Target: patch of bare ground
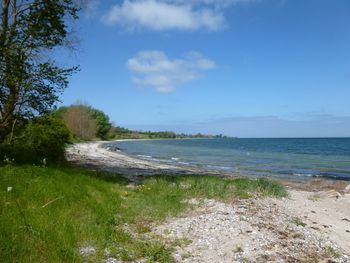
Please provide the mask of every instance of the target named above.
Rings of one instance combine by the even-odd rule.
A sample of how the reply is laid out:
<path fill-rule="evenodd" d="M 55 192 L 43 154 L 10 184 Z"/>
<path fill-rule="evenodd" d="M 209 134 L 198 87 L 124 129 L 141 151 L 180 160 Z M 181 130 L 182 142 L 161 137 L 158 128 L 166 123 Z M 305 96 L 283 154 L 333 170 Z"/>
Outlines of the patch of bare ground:
<path fill-rule="evenodd" d="M 349 218 L 348 211 L 341 211 L 337 214 L 331 214 L 347 203 L 330 197 L 325 197 L 320 201 L 314 201 L 307 197 L 313 193 L 293 191 L 290 198 L 279 199 L 267 198 L 254 198 L 243 200 L 236 200 L 226 203 L 213 200 L 190 200 L 190 202 L 196 204 L 197 208 L 180 218 L 172 219 L 165 224 L 154 228 L 153 232 L 161 236 L 170 243 L 177 239 L 191 241 L 177 247 L 173 255 L 177 262 L 223 262 L 319 262 L 350 262 L 350 257 L 347 253 L 350 242 L 350 233 L 346 233 L 346 222 L 350 226 L 350 222 L 344 221 L 342 217 Z M 339 220 L 344 222 L 342 233 L 330 226 L 336 225 Z M 334 211 L 328 209 L 328 217 L 320 211 L 327 207 L 328 202 L 332 203 Z M 308 209 L 314 214 L 319 216 L 309 218 Z M 333 222 L 325 223 L 326 217 Z M 301 206 L 303 200 L 308 202 Z M 337 239 L 341 236 L 342 240 Z M 326 223 L 328 227 L 324 227 Z"/>

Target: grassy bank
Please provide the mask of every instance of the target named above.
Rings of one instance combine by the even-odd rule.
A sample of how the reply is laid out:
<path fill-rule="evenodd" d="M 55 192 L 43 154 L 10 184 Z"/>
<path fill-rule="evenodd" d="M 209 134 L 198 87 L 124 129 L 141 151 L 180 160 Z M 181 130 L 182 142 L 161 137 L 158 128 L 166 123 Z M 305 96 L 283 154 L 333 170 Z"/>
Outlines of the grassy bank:
<path fill-rule="evenodd" d="M 152 236 L 149 240 L 141 238 L 142 234 L 149 232 L 151 225 L 161 221 L 170 216 L 175 216 L 189 208 L 189 204 L 183 201 L 190 198 L 212 198 L 224 200 L 230 200 L 236 198 L 246 198 L 253 194 L 267 195 L 280 197 L 286 195 L 285 189 L 275 183 L 265 180 L 254 181 L 247 179 L 228 180 L 214 177 L 185 176 L 181 177 L 162 176 L 147 178 L 141 186 L 131 187 L 123 177 L 71 168 L 53 168 L 34 166 L 9 166 L 0 167 L 0 257 L 3 262 L 81 262 L 82 260 L 94 262 L 106 258 L 106 250 L 112 256 L 123 260 L 146 259 L 150 262 L 172 262 L 171 251 L 178 243 L 164 245 L 161 239 Z M 96 253 L 84 259 L 79 253 L 80 248 L 91 246 L 96 249 Z"/>

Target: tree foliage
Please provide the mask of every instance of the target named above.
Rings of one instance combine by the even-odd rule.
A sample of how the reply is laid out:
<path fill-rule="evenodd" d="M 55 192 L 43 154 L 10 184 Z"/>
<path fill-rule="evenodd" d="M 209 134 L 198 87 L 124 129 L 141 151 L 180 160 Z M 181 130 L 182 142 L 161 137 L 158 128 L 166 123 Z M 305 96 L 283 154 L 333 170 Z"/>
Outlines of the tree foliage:
<path fill-rule="evenodd" d="M 63 114 L 63 119 L 66 125 L 73 136 L 79 139 L 86 140 L 91 140 L 96 138 L 98 130 L 97 121 L 93 117 L 90 108 L 84 105 L 73 105 L 68 107 Z"/>
<path fill-rule="evenodd" d="M 35 158 L 45 159 L 53 161 L 63 160 L 66 145 L 69 141 L 70 135 L 69 131 L 62 120 L 55 118 L 51 116 L 47 115 L 33 120 L 33 121 L 26 126 L 23 132 L 23 137 L 19 141 L 26 149 L 30 149 L 30 151 Z"/>
<path fill-rule="evenodd" d="M 68 86 L 68 77 L 77 70 L 77 67 L 66 68 L 58 66 L 56 62 L 48 56 L 48 51 L 52 51 L 56 47 L 63 46 L 67 46 L 67 39 L 69 28 L 67 21 L 68 16 L 76 20 L 77 16 L 78 8 L 75 0 L 28 0 L 24 1 L 10 0 L 2 0 L 1 10 L 0 43 L 0 143 L 13 130 L 17 122 L 24 119 L 30 119 L 38 115 L 43 114 L 49 111 L 58 99 L 58 95 Z"/>
<path fill-rule="evenodd" d="M 108 115 L 106 115 L 103 111 L 90 107 L 91 114 L 93 118 L 96 122 L 97 126 L 97 137 L 98 137 L 102 139 L 107 139 L 108 132 L 109 132 L 111 128 L 111 124 L 110 124 Z"/>
<path fill-rule="evenodd" d="M 53 112 L 53 115 L 59 118 L 63 119 L 70 131 L 76 138 L 84 140 L 90 140 L 96 138 L 107 139 L 112 126 L 109 121 L 109 117 L 104 112 L 89 105 L 82 103 L 77 103 L 70 106 L 63 106 Z"/>
<path fill-rule="evenodd" d="M 64 160 L 64 155 L 65 147 L 71 137 L 69 131 L 62 120 L 49 115 L 45 115 L 40 117 L 35 118 L 22 129 L 21 129 L 14 142 L 13 145 L 5 144 L 0 144 L 0 163 L 5 159 L 12 160 L 17 163 L 41 163 L 44 159 L 50 162 Z"/>

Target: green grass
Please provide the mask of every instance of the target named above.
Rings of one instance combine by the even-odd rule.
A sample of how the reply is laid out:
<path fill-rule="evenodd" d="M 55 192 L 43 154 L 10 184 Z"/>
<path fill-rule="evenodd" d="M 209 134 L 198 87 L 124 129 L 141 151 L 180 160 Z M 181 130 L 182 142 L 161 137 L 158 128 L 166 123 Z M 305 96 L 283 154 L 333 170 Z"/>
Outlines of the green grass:
<path fill-rule="evenodd" d="M 302 218 L 296 217 L 294 219 L 293 217 L 292 223 L 296 225 L 297 226 L 305 227 L 306 226 L 306 222 L 305 224 L 301 219 Z"/>
<path fill-rule="evenodd" d="M 0 257 L 2 262 L 95 262 L 107 258 L 104 254 L 105 248 L 109 250 L 111 256 L 127 261 L 143 258 L 151 262 L 172 262 L 171 253 L 174 246 L 164 244 L 160 238 L 154 237 L 150 240 L 143 238 L 144 234 L 149 232 L 151 225 L 160 222 L 170 216 L 175 216 L 189 208 L 189 204 L 185 200 L 192 198 L 213 198 L 221 200 L 229 200 L 237 198 L 246 198 L 256 194 L 280 197 L 286 196 L 286 192 L 283 187 L 276 183 L 264 179 L 256 180 L 243 179 L 229 180 L 216 177 L 202 176 L 157 176 L 144 180 L 142 185 L 130 188 L 127 181 L 120 176 L 113 176 L 104 173 L 92 172 L 79 169 L 63 167 L 15 166 L 7 165 L 0 168 Z M 79 252 L 79 248 L 88 245 L 96 247 L 96 254 L 83 259 Z M 10 192 L 7 187 L 13 187 Z"/>

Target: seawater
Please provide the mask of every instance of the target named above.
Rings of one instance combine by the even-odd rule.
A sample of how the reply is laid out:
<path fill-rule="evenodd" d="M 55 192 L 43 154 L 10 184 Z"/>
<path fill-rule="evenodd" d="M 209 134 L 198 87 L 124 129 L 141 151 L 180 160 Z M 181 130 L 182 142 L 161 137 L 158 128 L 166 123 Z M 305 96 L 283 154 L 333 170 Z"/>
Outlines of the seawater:
<path fill-rule="evenodd" d="M 266 176 L 280 178 L 299 180 L 305 180 L 315 177 L 320 177 L 350 181 L 350 138 L 302 138 L 250 139 L 222 138 L 224 139 L 188 139 L 154 140 L 124 141 L 116 142 L 109 144 L 112 149 L 117 147 L 128 154 L 137 156 L 139 158 L 159 161 L 157 162 L 171 163 L 183 166 L 191 166 L 209 170 L 229 172 L 247 176 L 258 177 Z"/>

